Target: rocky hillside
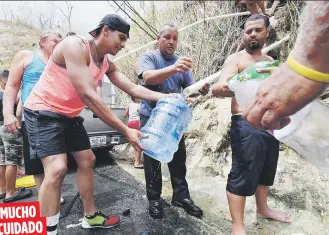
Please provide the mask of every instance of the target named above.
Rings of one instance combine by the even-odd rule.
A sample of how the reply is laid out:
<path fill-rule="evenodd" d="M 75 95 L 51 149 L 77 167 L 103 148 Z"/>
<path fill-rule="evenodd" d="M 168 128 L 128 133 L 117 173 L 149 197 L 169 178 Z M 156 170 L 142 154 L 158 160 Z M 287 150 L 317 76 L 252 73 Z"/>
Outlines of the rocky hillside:
<path fill-rule="evenodd" d="M 230 99 L 216 98 L 209 96 L 199 97 L 193 104 L 193 119 L 190 125 L 186 138 L 188 157 L 187 163 L 189 184 L 193 198 L 204 208 L 206 215 L 204 222 L 210 234 L 230 234 L 231 222 L 226 196 L 226 183 L 231 164 L 231 156 L 230 139 L 228 133 L 230 125 Z M 294 221 L 291 225 L 256 219 L 255 214 L 255 201 L 253 196 L 247 199 L 245 220 L 249 234 L 284 235 L 299 234 L 308 235 L 329 234 L 329 177 L 311 165 L 295 152 L 282 144 L 280 148 L 280 156 L 277 174 L 274 185 L 270 191 L 269 205 L 275 209 L 285 211 L 292 215 Z M 241 33 L 235 27 L 242 22 L 227 19 L 222 22 L 211 22 L 207 24 L 207 38 L 202 41 L 202 31 L 200 27 L 192 32 L 184 33 L 181 38 L 179 53 L 192 56 L 197 67 L 194 72 L 196 81 L 205 77 L 220 69 L 227 55 L 235 51 Z M 277 50 L 282 61 L 286 58 L 293 45 L 295 38 L 302 3 L 297 1 L 288 1 L 288 3 L 281 6 L 275 13 L 276 24 L 275 28 L 279 39 L 288 34 L 292 35 L 290 40 Z M 225 4 L 226 9 L 213 7 L 210 11 L 229 11 L 234 12 L 234 7 L 231 3 L 216 2 L 208 4 Z M 164 183 L 164 197 L 171 200 L 171 188 L 170 183 Z M 131 65 L 129 60 L 124 61 L 125 65 L 135 69 L 137 55 L 130 59 L 135 62 Z M 118 156 L 122 160 L 131 158 L 132 151 L 127 155 L 121 150 Z M 144 177 L 142 173 L 132 170 L 126 166 L 129 171 L 143 181 Z M 322 102 L 329 104 L 329 91 L 321 97 Z M 225 28 L 225 23 L 231 24 L 231 29 Z M 130 77 L 136 78 L 134 70 Z M 190 5 L 191 10 L 197 3 Z"/>
<path fill-rule="evenodd" d="M 269 204 L 275 208 L 287 211 L 293 216 L 294 222 L 289 226 L 271 222 L 267 222 L 255 220 L 255 209 L 254 198 L 247 200 L 246 213 L 246 221 L 248 230 L 253 234 L 329 234 L 329 177 L 307 162 L 293 150 L 281 144 L 280 151 L 280 156 L 277 174 L 274 185 L 270 191 L 270 197 Z M 193 106 L 193 120 L 189 127 L 189 131 L 186 137 L 187 149 L 189 158 L 188 160 L 190 184 L 193 189 L 195 195 L 204 206 L 208 209 L 208 213 L 214 217 L 223 217 L 230 221 L 229 213 L 227 206 L 225 191 L 225 186 L 231 163 L 231 154 L 230 141 L 228 133 L 230 125 L 230 99 L 224 99 L 208 96 L 197 99 Z M 287 13 L 287 5 L 275 12 L 275 17 L 278 21 L 275 28 L 279 35 L 284 35 L 290 31 L 286 23 L 290 17 Z M 319 98 L 324 104 L 329 104 L 329 90 Z M 280 50 L 280 58 L 286 58 L 288 50 L 287 45 Z"/>
<path fill-rule="evenodd" d="M 205 230 L 214 235 L 230 233 L 231 222 L 225 192 L 226 182 L 231 163 L 231 152 L 228 132 L 230 124 L 230 100 L 208 96 L 197 98 L 193 105 L 193 118 L 186 137 L 188 156 L 188 177 L 191 193 L 196 202 L 201 205 L 205 212 L 204 224 Z M 290 225 L 256 219 L 254 197 L 248 198 L 246 209 L 246 224 L 250 234 L 283 235 L 299 234 L 308 235 L 322 235 L 329 234 L 329 177 L 320 172 L 292 150 L 282 145 L 281 149 L 277 175 L 274 185 L 271 189 L 269 203 L 271 207 L 289 212 L 294 217 L 294 222 Z M 180 46 L 178 51 L 179 55 L 188 55 L 192 57 L 195 65 L 194 73 L 195 79 L 199 80 L 219 70 L 224 60 L 229 54 L 234 52 L 241 38 L 241 31 L 237 29 L 241 22 L 242 18 L 230 18 L 219 21 L 213 21 L 194 28 L 181 34 Z M 156 17 L 154 25 L 158 26 L 167 21 L 179 22 L 179 27 L 192 23 L 205 17 L 231 13 L 236 11 L 233 1 L 208 1 L 204 7 L 200 1 L 191 1 L 182 4 L 171 2 L 173 7 L 168 10 L 163 9 Z M 39 31 L 25 26 L 8 22 L 0 21 L 0 69 L 8 69 L 11 61 L 15 53 L 22 49 L 32 48 L 33 43 L 38 42 Z M 283 45 L 279 51 L 279 58 L 284 61 L 293 44 L 298 24 L 298 18 L 302 4 L 298 1 L 290 1 L 275 12 L 275 17 L 277 21 L 276 27 L 278 38 L 283 38 L 287 33 L 291 34 L 291 40 Z M 136 75 L 136 63 L 140 52 L 119 63 L 123 71 L 133 80 L 137 82 Z M 150 41 L 133 26 L 129 49 L 136 48 Z M 118 150 L 120 159 L 131 159 L 132 152 L 122 152 L 125 146 Z M 170 199 L 171 194 L 170 183 L 166 182 L 164 186 L 164 197 Z M 126 168 L 142 181 L 144 177 L 141 171 L 136 171 Z M 329 104 L 329 92 L 322 96 L 322 102 Z M 122 96 L 122 104 L 126 103 L 125 96 Z M 187 216 L 181 212 L 182 217 Z"/>
<path fill-rule="evenodd" d="M 29 27 L 25 25 L 21 24 L 14 23 L 9 21 L 0 21 L 0 69 L 9 69 L 11 61 L 16 53 L 21 50 L 26 49 L 32 49 L 36 43 L 37 45 L 39 34 L 40 36 L 40 31 Z"/>

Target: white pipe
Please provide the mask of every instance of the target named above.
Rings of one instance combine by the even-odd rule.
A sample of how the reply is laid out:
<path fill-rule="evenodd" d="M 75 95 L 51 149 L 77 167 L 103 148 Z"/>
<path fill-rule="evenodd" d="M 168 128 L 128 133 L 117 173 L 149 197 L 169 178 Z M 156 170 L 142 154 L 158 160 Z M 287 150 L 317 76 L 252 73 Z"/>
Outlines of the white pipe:
<path fill-rule="evenodd" d="M 197 82 L 190 86 L 185 88 L 183 91 L 183 93 L 187 96 L 197 92 L 205 83 L 209 83 L 210 85 L 216 82 L 217 82 L 220 77 L 221 73 L 221 71 L 218 71 L 218 72 L 207 77 Z M 262 53 L 266 53 L 271 50 L 276 48 L 289 39 L 289 35 L 286 36 L 286 37 L 278 41 L 267 47 L 262 49 Z"/>
<path fill-rule="evenodd" d="M 271 50 L 276 48 L 284 42 L 288 40 L 290 36 L 289 33 L 286 37 L 278 41 L 267 47 L 263 49 L 262 50 L 263 53 L 266 53 L 270 51 Z"/>
<path fill-rule="evenodd" d="M 248 10 L 247 12 L 231 13 L 231 14 L 216 16 L 212 17 L 208 17 L 204 19 L 198 21 L 184 27 L 178 30 L 180 32 L 185 30 L 191 27 L 204 22 L 217 19 L 229 18 L 230 17 L 237 16 L 250 15 L 250 13 Z M 115 62 L 128 56 L 146 48 L 155 44 L 156 44 L 157 40 L 153 40 L 155 41 L 149 42 L 149 43 L 131 51 L 112 60 Z"/>
<path fill-rule="evenodd" d="M 218 72 L 207 77 L 197 82 L 190 86 L 185 88 L 183 91 L 184 95 L 188 96 L 198 91 L 205 83 L 212 84 L 216 82 L 220 77 L 221 73 L 221 71 L 218 71 Z"/>
<path fill-rule="evenodd" d="M 206 22 L 212 20 L 218 19 L 227 18 L 235 16 L 251 15 L 250 14 L 250 13 L 248 10 L 247 12 L 243 12 L 233 13 L 225 15 L 216 16 L 212 17 L 208 17 L 206 18 L 193 23 L 178 30 L 180 32 L 189 28 L 198 24 Z"/>

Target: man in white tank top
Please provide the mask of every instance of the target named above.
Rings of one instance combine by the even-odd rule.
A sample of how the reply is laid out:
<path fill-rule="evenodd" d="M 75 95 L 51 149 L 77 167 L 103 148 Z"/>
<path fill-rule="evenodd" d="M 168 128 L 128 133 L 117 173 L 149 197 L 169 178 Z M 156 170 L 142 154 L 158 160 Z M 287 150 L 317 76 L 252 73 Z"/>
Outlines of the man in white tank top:
<path fill-rule="evenodd" d="M 128 127 L 131 128 L 135 129 L 140 130 L 140 113 L 139 115 L 140 107 L 140 99 L 134 97 L 130 97 L 132 98 L 132 102 L 131 103 L 127 105 L 124 115 L 126 118 L 128 115 Z M 134 167 L 138 169 L 143 169 L 144 167 L 142 163 L 141 162 L 141 152 L 134 150 Z"/>

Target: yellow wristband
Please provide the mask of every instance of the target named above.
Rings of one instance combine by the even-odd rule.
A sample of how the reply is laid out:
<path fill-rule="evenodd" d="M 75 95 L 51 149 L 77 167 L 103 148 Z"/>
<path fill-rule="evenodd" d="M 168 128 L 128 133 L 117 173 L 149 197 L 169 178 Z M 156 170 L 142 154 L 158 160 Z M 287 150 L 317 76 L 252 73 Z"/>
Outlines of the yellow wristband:
<path fill-rule="evenodd" d="M 309 68 L 301 64 L 292 58 L 291 55 L 289 55 L 287 61 L 286 61 L 289 66 L 297 73 L 309 79 L 316 81 L 325 83 L 329 83 L 329 74 L 323 73 Z"/>

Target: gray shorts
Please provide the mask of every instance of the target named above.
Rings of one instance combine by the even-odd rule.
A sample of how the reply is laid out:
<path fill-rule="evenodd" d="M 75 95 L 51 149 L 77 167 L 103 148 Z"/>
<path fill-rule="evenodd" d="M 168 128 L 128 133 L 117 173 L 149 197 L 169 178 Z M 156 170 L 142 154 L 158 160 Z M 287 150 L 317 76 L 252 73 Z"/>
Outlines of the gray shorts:
<path fill-rule="evenodd" d="M 20 166 L 22 165 L 23 153 L 23 138 L 22 131 L 18 130 L 17 134 L 15 135 L 7 133 L 4 132 L 4 127 L 5 126 L 1 125 L 0 130 L 0 165 L 13 165 Z"/>
<path fill-rule="evenodd" d="M 24 108 L 25 126 L 30 147 L 30 159 L 36 159 L 69 152 L 71 153 L 91 149 L 89 138 L 87 133 L 83 125 L 83 118 L 81 117 L 69 118 L 60 114 L 48 111 L 35 111 Z"/>

